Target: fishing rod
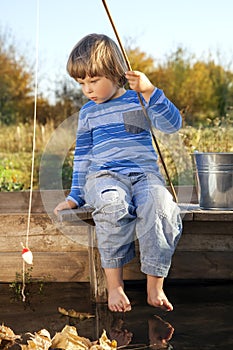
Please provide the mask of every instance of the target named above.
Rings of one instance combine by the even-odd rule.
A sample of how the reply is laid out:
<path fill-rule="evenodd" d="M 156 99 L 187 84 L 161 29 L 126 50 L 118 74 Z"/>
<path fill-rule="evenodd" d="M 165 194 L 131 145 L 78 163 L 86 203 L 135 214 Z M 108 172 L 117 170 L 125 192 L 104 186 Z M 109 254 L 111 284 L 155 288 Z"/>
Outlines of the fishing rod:
<path fill-rule="evenodd" d="M 164 160 L 158 143 L 156 138 L 153 132 L 151 124 L 151 121 L 148 115 L 139 92 L 137 92 L 137 95 L 144 114 L 149 123 L 151 134 L 158 153 L 165 172 L 166 176 L 174 198 L 175 202 L 178 203 L 178 200 L 176 192 L 171 180 Z M 113 20 L 107 4 L 105 0 L 102 0 L 103 5 L 105 9 L 111 24 L 116 37 L 123 56 L 129 71 L 133 71 L 129 60 L 117 30 Z"/>

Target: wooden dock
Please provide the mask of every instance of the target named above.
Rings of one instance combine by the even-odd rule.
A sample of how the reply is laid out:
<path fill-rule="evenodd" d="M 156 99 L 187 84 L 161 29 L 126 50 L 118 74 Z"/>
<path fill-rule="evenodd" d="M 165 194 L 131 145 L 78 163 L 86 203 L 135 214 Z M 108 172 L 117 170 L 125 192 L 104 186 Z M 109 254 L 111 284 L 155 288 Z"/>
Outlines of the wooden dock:
<path fill-rule="evenodd" d="M 69 211 L 63 211 L 60 216 L 60 222 L 52 213 L 54 207 L 65 195 L 63 191 L 34 191 L 29 239 L 29 246 L 33 253 L 34 261 L 32 274 L 33 278 L 59 282 L 87 282 L 96 283 L 94 294 L 103 282 L 98 276 L 100 270 L 94 241 L 95 237 L 95 228 L 91 216 L 91 211 L 87 208 Z M 179 199 L 183 220 L 183 233 L 173 258 L 172 266 L 168 278 L 177 279 L 233 279 L 233 211 L 218 211 L 202 210 L 198 207 L 195 189 L 184 187 L 179 190 Z M 1 266 L 0 277 L 0 282 L 11 282 L 15 280 L 16 274 L 22 272 L 21 242 L 25 242 L 28 213 L 29 192 L 0 192 L 0 262 Z M 140 272 L 139 255 L 135 259 L 124 267 L 124 280 L 135 280 L 144 279 L 145 275 Z M 189 195 L 189 204 L 185 199 L 187 191 Z"/>

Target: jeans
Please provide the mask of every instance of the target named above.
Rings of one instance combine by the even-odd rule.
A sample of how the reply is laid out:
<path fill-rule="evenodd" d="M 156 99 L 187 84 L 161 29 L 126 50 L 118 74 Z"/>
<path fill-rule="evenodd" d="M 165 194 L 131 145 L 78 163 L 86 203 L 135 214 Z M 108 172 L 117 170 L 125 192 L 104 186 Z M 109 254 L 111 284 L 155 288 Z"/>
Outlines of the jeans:
<path fill-rule="evenodd" d="M 141 266 L 141 271 L 148 275 L 166 277 L 170 268 L 172 256 L 174 252 L 182 231 L 182 222 L 179 213 L 179 206 L 174 202 L 170 193 L 166 188 L 162 179 L 159 174 L 149 173 L 133 173 L 126 175 L 105 170 L 88 176 L 85 187 L 85 201 L 94 208 L 93 217 L 96 227 L 96 232 L 99 250 L 101 257 L 101 263 L 103 268 L 118 268 L 129 262 L 135 255 L 135 251 L 134 242 L 137 237 L 139 244 Z"/>

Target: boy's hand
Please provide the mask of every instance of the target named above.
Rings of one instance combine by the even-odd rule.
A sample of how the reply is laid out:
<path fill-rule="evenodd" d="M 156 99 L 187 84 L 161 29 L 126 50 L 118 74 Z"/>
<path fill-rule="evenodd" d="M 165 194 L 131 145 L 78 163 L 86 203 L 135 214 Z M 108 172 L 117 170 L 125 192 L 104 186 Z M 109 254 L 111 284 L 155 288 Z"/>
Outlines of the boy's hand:
<path fill-rule="evenodd" d="M 54 214 L 57 215 L 58 215 L 58 211 L 68 209 L 73 209 L 77 207 L 77 205 L 73 202 L 69 200 L 68 201 L 64 201 L 58 204 L 54 210 Z"/>
<path fill-rule="evenodd" d="M 143 96 L 146 101 L 148 102 L 153 91 L 154 91 L 155 87 L 150 81 L 144 73 L 137 71 L 127 71 L 125 74 L 126 77 L 129 83 L 131 89 L 136 90 L 134 91 L 142 93 Z"/>

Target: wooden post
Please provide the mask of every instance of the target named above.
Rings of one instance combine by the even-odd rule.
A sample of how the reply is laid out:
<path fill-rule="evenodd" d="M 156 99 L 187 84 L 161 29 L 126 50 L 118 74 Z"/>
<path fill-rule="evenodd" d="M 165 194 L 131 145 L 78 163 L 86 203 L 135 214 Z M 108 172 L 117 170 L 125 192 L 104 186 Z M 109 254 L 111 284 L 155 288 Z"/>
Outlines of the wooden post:
<path fill-rule="evenodd" d="M 89 268 L 90 284 L 91 300 L 95 303 L 105 303 L 107 300 L 107 292 L 105 274 L 103 268 L 101 267 L 101 263 L 99 251 L 97 247 L 97 241 L 95 227 L 92 217 L 92 209 L 88 207 L 81 208 L 69 210 L 63 210 L 59 212 L 59 221 L 63 224 L 74 225 L 80 224 L 84 221 L 88 226 L 88 246 Z"/>
<path fill-rule="evenodd" d="M 100 255 L 97 246 L 96 234 L 95 230 L 95 226 L 89 226 L 89 258 L 90 280 L 91 300 L 96 303 L 105 303 L 107 300 L 107 295 L 106 280 L 103 268 L 101 266 Z"/>

